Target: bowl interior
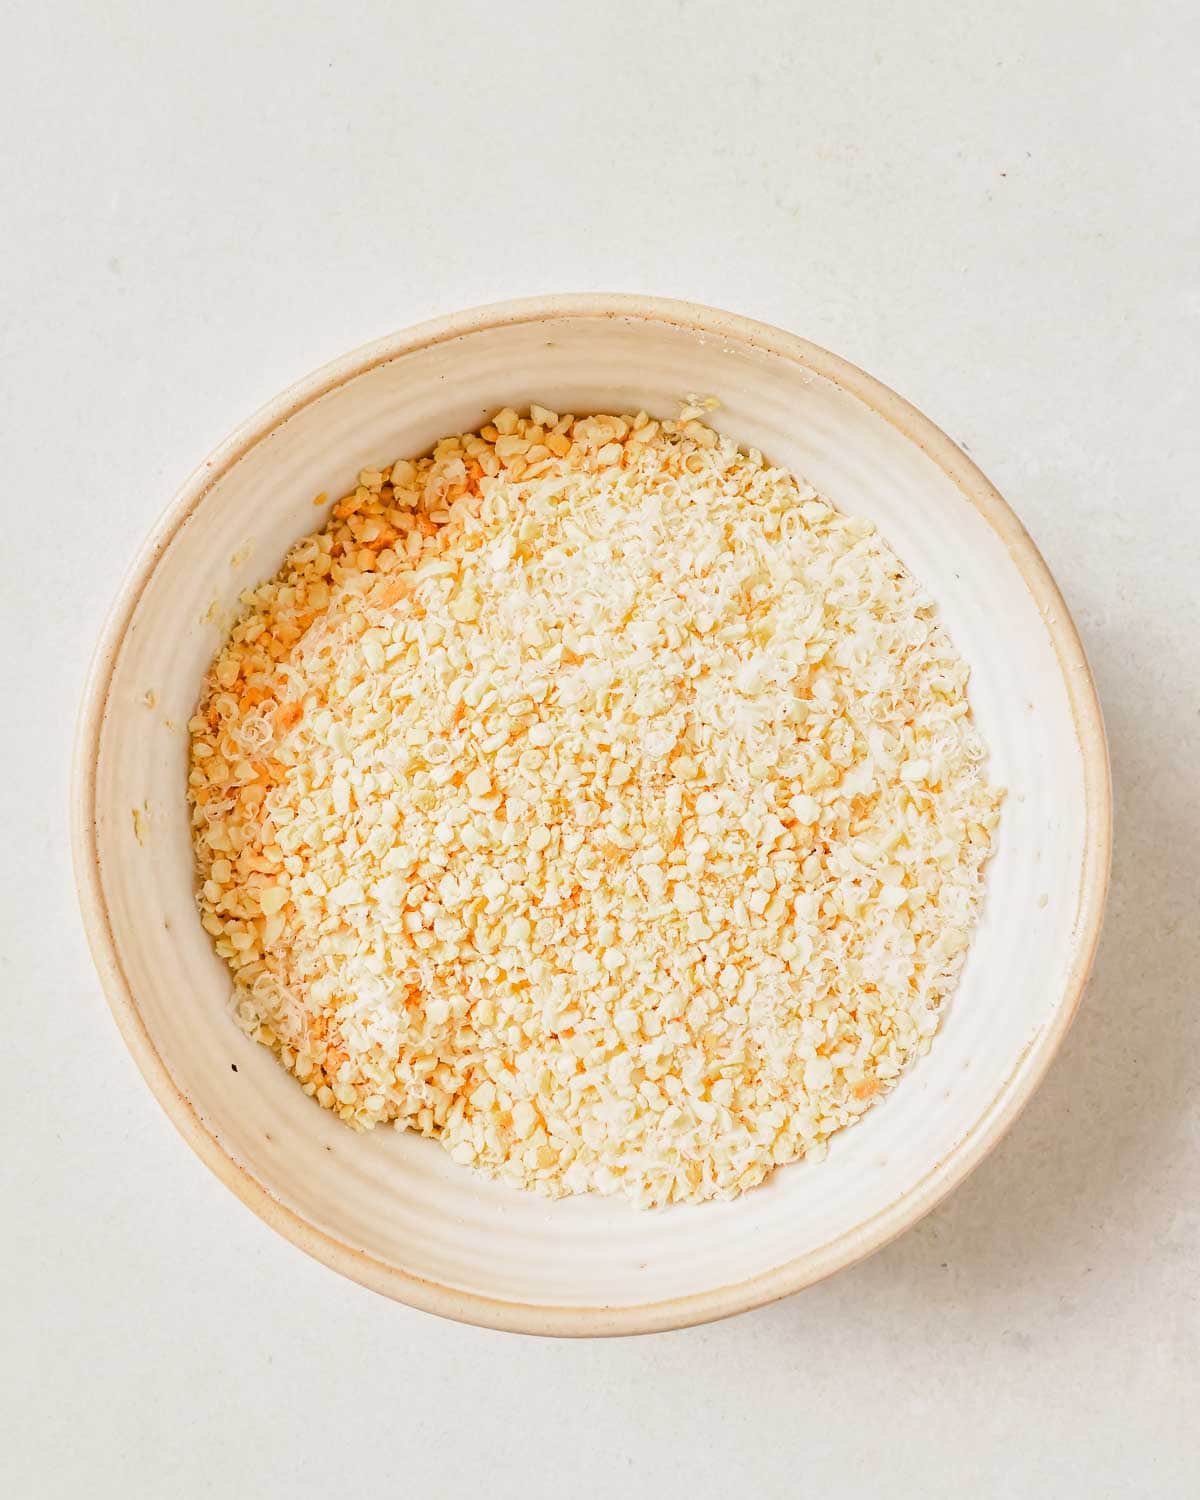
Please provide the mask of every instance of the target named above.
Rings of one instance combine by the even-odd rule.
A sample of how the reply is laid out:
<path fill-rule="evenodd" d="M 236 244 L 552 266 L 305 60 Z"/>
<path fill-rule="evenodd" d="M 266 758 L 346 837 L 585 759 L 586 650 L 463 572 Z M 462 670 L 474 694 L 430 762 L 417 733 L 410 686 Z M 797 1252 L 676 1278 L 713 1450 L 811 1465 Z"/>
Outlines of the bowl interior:
<path fill-rule="evenodd" d="M 1012 549 L 1024 557 L 1018 528 L 993 523 L 912 436 L 812 360 L 728 332 L 664 319 L 567 313 L 487 324 L 369 361 L 213 466 L 211 482 L 165 530 L 108 679 L 95 776 L 94 855 L 112 961 L 140 1019 L 139 1061 L 152 1052 L 204 1132 L 228 1158 L 234 1186 L 307 1247 L 406 1299 L 467 1317 L 525 1327 L 563 1327 L 597 1309 L 591 1326 L 637 1327 L 684 1320 L 677 1299 L 697 1299 L 700 1314 L 717 1314 L 807 1281 L 886 1239 L 934 1197 L 962 1148 L 1008 1108 L 1043 1034 L 1060 1019 L 1079 960 L 1089 829 L 1084 755 L 1072 713 L 1072 680 L 1054 648 L 1052 606 L 1035 599 Z M 197 922 L 185 799 L 186 727 L 203 674 L 241 589 L 274 572 L 289 544 L 323 520 L 313 497 L 344 492 L 360 467 L 423 451 L 441 434 L 476 426 L 500 405 L 538 401 L 560 411 L 645 410 L 669 416 L 688 392 L 718 397 L 714 425 L 800 472 L 839 507 L 871 518 L 936 600 L 953 639 L 972 666 L 971 704 L 991 750 L 990 775 L 1008 788 L 982 922 L 960 987 L 931 1052 L 864 1121 L 835 1139 L 825 1163 L 790 1166 L 738 1202 L 644 1214 L 610 1198 L 552 1203 L 499 1186 L 454 1164 L 439 1147 L 387 1129 L 356 1136 L 308 1099 L 267 1053 L 241 1035 L 228 1013 L 229 978 Z"/>

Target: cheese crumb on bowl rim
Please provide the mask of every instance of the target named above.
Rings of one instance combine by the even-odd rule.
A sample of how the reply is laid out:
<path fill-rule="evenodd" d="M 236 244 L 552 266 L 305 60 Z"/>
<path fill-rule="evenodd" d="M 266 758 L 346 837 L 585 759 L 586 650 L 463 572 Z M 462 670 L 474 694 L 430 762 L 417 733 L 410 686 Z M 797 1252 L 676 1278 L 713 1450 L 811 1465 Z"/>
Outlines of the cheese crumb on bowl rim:
<path fill-rule="evenodd" d="M 95 657 L 78 731 L 73 792 L 73 852 L 87 931 L 114 1015 L 142 1071 L 169 1115 L 204 1160 L 259 1214 L 307 1251 L 357 1280 L 413 1305 L 489 1326 L 562 1334 L 620 1333 L 678 1326 L 725 1315 L 794 1291 L 877 1248 L 929 1210 L 995 1143 L 1032 1092 L 1064 1034 L 1079 1001 L 1098 936 L 1107 879 L 1112 824 L 1107 759 L 1099 708 L 1085 657 L 1061 597 L 1035 548 L 1008 507 L 969 459 L 926 419 L 877 382 L 836 357 L 779 330 L 692 305 L 629 297 L 554 297 L 476 310 L 415 328 L 338 361 L 295 387 L 224 444 L 187 485 L 144 548 L 115 606 Z M 101 751 L 121 741 L 128 706 L 121 677 L 142 645 L 130 627 L 166 556 L 188 542 L 187 533 L 214 487 L 293 417 L 352 386 L 357 378 L 419 350 L 446 357 L 457 340 L 481 334 L 480 350 L 506 330 L 549 324 L 561 319 L 610 323 L 702 340 L 739 359 L 779 361 L 796 368 L 796 379 L 824 381 L 862 404 L 866 418 L 886 423 L 895 437 L 930 460 L 1005 549 L 1040 615 L 1058 675 L 1050 687 L 1029 688 L 1031 700 L 1052 690 L 1066 705 L 1077 741 L 1080 824 L 1069 832 L 1079 873 L 1068 894 L 1073 910 L 1062 918 L 1060 973 L 1043 1020 L 1011 1055 L 1007 1074 L 986 1098 L 971 1102 L 975 1122 L 892 1201 L 824 1243 L 736 1280 L 651 1298 L 574 1303 L 506 1296 L 416 1273 L 364 1248 L 361 1236 L 338 1233 L 335 1215 L 298 1211 L 273 1187 L 271 1166 L 250 1167 L 209 1118 L 231 1107 L 226 1099 L 190 1097 L 176 1076 L 186 1067 L 150 992 L 168 981 L 147 970 L 137 950 L 147 939 L 130 916 L 136 844 L 129 828 L 129 798 L 120 814 L 130 849 L 114 853 L 109 784 L 123 774 Z M 675 385 L 673 393 L 717 386 L 698 377 Z M 139 699 L 151 680 L 165 705 L 167 693 L 159 674 L 141 681 Z M 146 845 L 168 837 L 152 815 Z M 940 580 L 914 569 L 937 598 Z M 502 375 L 493 382 L 496 397 L 507 397 Z M 469 425 L 447 418 L 442 431 Z"/>

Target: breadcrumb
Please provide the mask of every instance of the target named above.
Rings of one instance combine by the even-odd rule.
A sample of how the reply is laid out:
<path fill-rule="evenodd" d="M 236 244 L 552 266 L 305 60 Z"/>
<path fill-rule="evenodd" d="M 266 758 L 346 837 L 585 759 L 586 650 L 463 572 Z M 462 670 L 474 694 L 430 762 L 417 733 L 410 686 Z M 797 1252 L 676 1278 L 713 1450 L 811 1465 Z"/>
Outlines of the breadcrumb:
<path fill-rule="evenodd" d="M 679 421 L 504 408 L 481 431 L 442 439 L 429 456 L 364 471 L 323 528 L 295 546 L 278 575 L 251 592 L 208 676 L 191 729 L 189 787 L 203 924 L 234 975 L 236 1015 L 322 1105 L 360 1129 L 386 1122 L 440 1140 L 455 1160 L 547 1194 L 622 1191 L 642 1206 L 730 1197 L 761 1182 L 777 1165 L 822 1154 L 826 1139 L 879 1100 L 930 1042 L 965 957 L 1001 797 L 982 776 L 983 746 L 967 711 L 967 668 L 936 621 L 933 604 L 868 522 L 843 514 L 755 450 L 742 451 L 700 420 L 710 404 L 691 397 Z"/>

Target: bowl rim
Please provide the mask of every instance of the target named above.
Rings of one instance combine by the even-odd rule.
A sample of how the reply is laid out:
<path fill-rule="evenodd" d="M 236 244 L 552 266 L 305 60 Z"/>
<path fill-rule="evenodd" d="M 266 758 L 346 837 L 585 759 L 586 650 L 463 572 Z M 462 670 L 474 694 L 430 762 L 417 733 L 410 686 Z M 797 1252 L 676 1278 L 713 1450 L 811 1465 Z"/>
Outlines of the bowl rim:
<path fill-rule="evenodd" d="M 236 429 L 186 480 L 139 550 L 110 609 L 89 667 L 76 730 L 70 796 L 72 858 L 83 922 L 98 974 L 119 1031 L 150 1089 L 180 1134 L 217 1177 L 258 1216 L 306 1253 L 367 1288 L 424 1311 L 498 1330 L 560 1336 L 622 1335 L 685 1327 L 749 1310 L 803 1289 L 878 1250 L 922 1218 L 973 1170 L 1004 1135 L 1039 1084 L 1077 1011 L 1096 952 L 1107 890 L 1112 844 L 1112 800 L 1108 751 L 1098 695 L 1077 629 L 1046 563 L 1016 515 L 973 461 L 935 424 L 879 380 L 820 346 L 760 321 L 686 301 L 626 294 L 584 293 L 539 296 L 474 307 L 424 322 L 359 347 L 300 379 Z M 1001 538 L 1038 607 L 1065 683 L 1084 770 L 1085 825 L 1079 899 L 1073 926 L 1072 959 L 1053 1018 L 1030 1039 L 1010 1074 L 963 1137 L 911 1188 L 882 1210 L 829 1243 L 740 1282 L 663 1300 L 627 1306 L 566 1306 L 501 1300 L 423 1279 L 356 1249 L 283 1204 L 221 1145 L 172 1078 L 153 1041 L 121 964 L 101 878 L 96 823 L 96 772 L 113 671 L 136 607 L 162 555 L 216 482 L 259 442 L 304 407 L 367 371 L 402 355 L 488 329 L 567 317 L 657 322 L 771 352 L 847 390 L 919 447 L 945 474 Z"/>

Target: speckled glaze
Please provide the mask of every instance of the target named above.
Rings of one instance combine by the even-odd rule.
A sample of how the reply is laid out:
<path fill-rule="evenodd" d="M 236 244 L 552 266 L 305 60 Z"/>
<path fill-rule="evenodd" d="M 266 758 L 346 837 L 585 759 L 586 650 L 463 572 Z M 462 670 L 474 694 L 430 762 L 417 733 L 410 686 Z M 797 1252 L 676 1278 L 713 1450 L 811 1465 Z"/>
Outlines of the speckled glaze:
<path fill-rule="evenodd" d="M 273 402 L 222 445 L 188 481 L 142 550 L 116 602 L 97 651 L 79 723 L 73 792 L 73 852 L 84 918 L 98 969 L 121 1032 L 156 1097 L 196 1152 L 247 1205 L 301 1248 L 359 1282 L 422 1309 L 493 1327 L 548 1334 L 603 1335 L 670 1328 L 731 1314 L 798 1290 L 875 1250 L 920 1218 L 970 1171 L 1002 1135 L 1039 1082 L 1079 1003 L 1098 936 L 1110 861 L 1111 813 L 1106 745 L 1094 686 L 1072 621 L 1044 563 L 1013 513 L 960 448 L 892 392 L 834 355 L 771 327 L 691 304 L 621 296 L 551 297 L 471 310 L 385 339 L 329 365 Z M 841 508 L 871 518 L 935 598 L 956 645 L 972 666 L 971 704 L 991 751 L 990 776 L 1010 789 L 988 875 L 985 913 L 960 986 L 931 1052 L 863 1122 L 834 1139 L 826 1163 L 788 1167 L 736 1202 L 645 1214 L 611 1198 L 545 1202 L 458 1167 L 436 1145 L 388 1130 L 356 1136 L 305 1097 L 269 1054 L 239 1033 L 227 1010 L 228 976 L 197 922 L 185 796 L 186 724 L 220 634 L 218 620 L 246 585 L 274 573 L 288 545 L 318 522 L 313 496 L 340 493 L 363 466 L 422 451 L 442 434 L 476 426 L 497 406 L 538 400 L 560 411 L 644 409 L 667 416 L 688 392 L 718 397 L 714 425 L 801 473 Z"/>

